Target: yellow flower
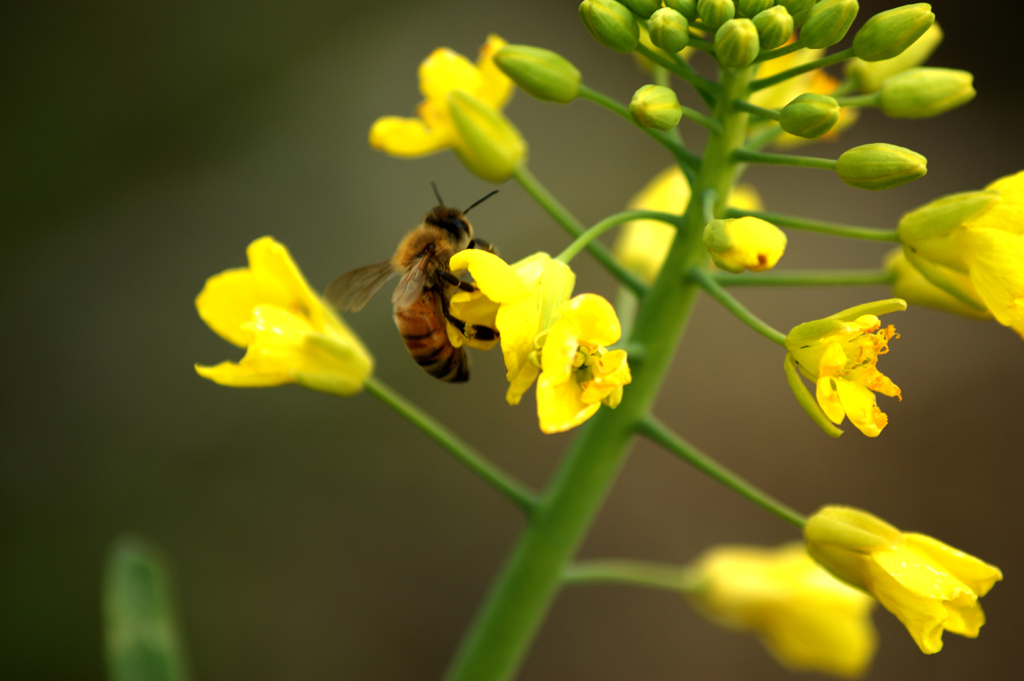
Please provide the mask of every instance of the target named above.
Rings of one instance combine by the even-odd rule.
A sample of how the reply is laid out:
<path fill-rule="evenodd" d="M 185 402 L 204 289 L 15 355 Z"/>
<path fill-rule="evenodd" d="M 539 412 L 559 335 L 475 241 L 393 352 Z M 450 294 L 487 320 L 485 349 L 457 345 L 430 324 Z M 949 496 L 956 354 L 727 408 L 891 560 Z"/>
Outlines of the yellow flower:
<path fill-rule="evenodd" d="M 584 294 L 570 299 L 576 278 L 569 267 L 545 253 L 538 253 L 510 265 L 491 253 L 467 248 L 451 257 L 450 266 L 453 270 L 469 270 L 479 291 L 455 293 L 449 306 L 454 317 L 498 329 L 509 383 L 506 399 L 511 406 L 517 404 L 536 379 L 538 411 L 542 431 L 548 433 L 559 432 L 575 427 L 594 414 L 602 403 L 615 407 L 621 398 L 621 386 L 631 381 L 625 351 L 606 351 L 604 347 L 617 341 L 621 333 L 619 322 L 609 303 L 599 296 Z"/>
<path fill-rule="evenodd" d="M 816 69 L 752 93 L 749 102 L 755 105 L 771 109 L 781 109 L 802 94 L 809 93 L 829 95 L 839 87 L 839 81 L 831 76 L 823 69 Z M 757 78 L 766 78 L 824 57 L 825 49 L 809 49 L 805 48 L 781 57 L 763 62 L 757 72 Z M 843 107 L 838 120 L 829 132 L 817 139 L 835 140 L 841 132 L 856 122 L 858 115 L 857 109 L 852 107 Z M 773 141 L 774 145 L 782 147 L 793 147 L 813 141 L 783 132 Z M 767 123 L 764 125 L 778 125 L 775 123 Z"/>
<path fill-rule="evenodd" d="M 714 220 L 706 225 L 703 234 L 703 241 L 715 265 L 730 272 L 739 273 L 746 269 L 756 272 L 772 269 L 783 255 L 787 242 L 785 234 L 776 226 L 762 219 L 750 216 L 740 218 Z"/>
<path fill-rule="evenodd" d="M 1001 324 L 1012 328 L 1024 338 L 1024 171 L 992 182 L 983 192 L 971 192 L 944 197 L 909 212 L 900 221 L 899 229 L 907 259 L 932 283 L 964 302 L 982 311 L 988 310 Z"/>
<path fill-rule="evenodd" d="M 636 273 L 647 282 L 653 281 L 666 258 L 676 233 L 676 228 L 672 225 L 655 220 L 636 220 L 624 224 L 621 228 L 614 247 L 615 256 L 624 266 Z M 672 166 L 660 172 L 631 199 L 628 208 L 636 210 L 647 210 L 682 214 L 690 200 L 691 191 L 688 182 L 678 166 Z M 755 189 L 749 185 L 738 185 L 733 188 L 729 201 L 731 207 L 747 210 L 760 210 L 763 205 Z"/>
<path fill-rule="evenodd" d="M 877 645 L 877 634 L 870 617 L 874 603 L 871 598 L 837 580 L 813 561 L 801 543 L 793 543 L 773 548 L 742 546 L 720 546 L 707 551 L 694 566 L 696 588 L 690 597 L 695 606 L 712 621 L 733 629 L 753 631 L 778 662 L 791 669 L 822 672 L 843 677 L 858 677 L 864 673 L 872 660 Z"/>
<path fill-rule="evenodd" d="M 602 403 L 614 408 L 621 402 L 622 386 L 632 381 L 625 350 L 606 351 L 604 346 L 617 342 L 621 335 L 620 323 L 611 304 L 599 295 L 581 294 L 562 305 L 544 340 L 541 358 L 542 371 L 537 381 L 537 407 L 541 430 L 546 433 L 562 432 L 580 425 L 596 413 Z"/>
<path fill-rule="evenodd" d="M 294 382 L 311 389 L 348 396 L 360 390 L 373 368 L 372 358 L 359 340 L 309 286 L 284 246 L 269 237 L 262 237 L 247 248 L 248 269 L 232 269 L 210 277 L 196 299 L 196 306 L 200 316 L 212 330 L 229 342 L 248 350 L 239 363 L 223 362 L 213 367 L 196 365 L 198 374 L 219 384 L 236 387 L 269 387 Z"/>
<path fill-rule="evenodd" d="M 846 416 L 863 433 L 870 437 L 878 436 L 887 423 L 887 416 L 878 408 L 873 391 L 890 396 L 900 397 L 900 389 L 877 369 L 878 356 L 888 351 L 888 341 L 899 336 L 892 325 L 883 328 L 876 314 L 905 309 L 907 304 L 898 298 L 863 305 L 840 312 L 827 318 L 801 324 L 791 330 L 784 342 L 794 363 L 805 377 L 816 382 L 816 399 L 826 416 L 838 426 Z"/>
<path fill-rule="evenodd" d="M 992 313 L 966 303 L 930 282 L 908 261 L 902 248 L 897 248 L 886 256 L 883 266 L 895 276 L 892 284 L 893 292 L 897 297 L 907 300 L 908 304 L 925 306 L 968 317 L 979 319 L 993 319 Z M 957 286 L 977 300 L 977 295 L 967 275 L 954 272 L 948 272 L 949 279 L 956 281 Z"/>
<path fill-rule="evenodd" d="M 974 638 L 986 619 L 978 601 L 1003 575 L 998 568 L 925 535 L 903 532 L 865 511 L 849 507 L 827 506 L 810 518 L 804 530 L 808 551 L 813 558 L 839 578 L 871 594 L 901 621 L 924 653 L 931 654 L 941 650 L 943 630 Z"/>
<path fill-rule="evenodd" d="M 514 83 L 493 63 L 493 55 L 507 43 L 497 35 L 490 35 L 481 50 L 475 65 L 463 56 L 447 48 L 437 48 L 419 66 L 420 89 L 425 99 L 418 105 L 414 119 L 387 115 L 378 119 L 371 126 L 369 137 L 371 146 L 398 157 L 418 157 L 452 147 L 471 171 L 489 180 L 499 181 L 507 176 L 525 155 L 525 144 L 517 131 L 500 112 L 514 92 Z"/>

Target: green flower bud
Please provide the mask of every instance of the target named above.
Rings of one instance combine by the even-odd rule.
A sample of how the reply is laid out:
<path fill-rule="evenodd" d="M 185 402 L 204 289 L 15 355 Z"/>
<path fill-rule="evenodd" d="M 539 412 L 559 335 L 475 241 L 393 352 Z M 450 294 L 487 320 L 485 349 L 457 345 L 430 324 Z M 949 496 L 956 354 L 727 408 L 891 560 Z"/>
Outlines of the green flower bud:
<path fill-rule="evenodd" d="M 712 29 L 717 29 L 735 16 L 735 5 L 733 0 L 698 0 L 698 14 L 702 22 L 708 27 Z"/>
<path fill-rule="evenodd" d="M 925 157 L 906 148 L 884 143 L 874 143 L 856 147 L 845 152 L 839 157 L 836 170 L 841 180 L 851 186 L 864 189 L 877 190 L 893 188 L 924 176 L 927 171 L 927 161 Z"/>
<path fill-rule="evenodd" d="M 563 103 L 568 103 L 576 97 L 581 80 L 580 73 L 573 64 L 555 52 L 541 48 L 523 45 L 506 45 L 494 55 L 493 60 L 498 67 L 522 89 L 538 99 Z"/>
<path fill-rule="evenodd" d="M 808 10 L 815 4 L 817 0 L 776 0 L 775 4 L 786 8 L 788 12 L 792 15 Z"/>
<path fill-rule="evenodd" d="M 900 240 L 906 245 L 914 245 L 926 240 L 944 237 L 953 229 L 991 208 L 1001 200 L 999 192 L 992 190 L 982 190 L 954 194 L 942 197 L 917 208 L 903 215 L 898 226 Z"/>
<path fill-rule="evenodd" d="M 639 27 L 633 13 L 623 5 L 613 0 L 583 0 L 579 6 L 579 13 L 585 26 L 598 42 L 620 53 L 629 53 L 635 49 L 639 40 Z"/>
<path fill-rule="evenodd" d="M 651 15 L 648 26 L 649 35 L 652 43 L 656 46 L 670 53 L 678 52 L 687 46 L 689 39 L 689 24 L 686 18 L 676 10 L 666 7 L 658 10 Z"/>
<path fill-rule="evenodd" d="M 775 4 L 775 0 L 737 0 L 736 5 L 739 13 L 746 17 L 751 18 L 761 12 L 766 10 Z"/>
<path fill-rule="evenodd" d="M 731 19 L 723 24 L 716 33 L 714 43 L 715 53 L 719 62 L 724 66 L 736 68 L 742 68 L 751 65 L 760 51 L 759 35 L 756 27 L 750 19 Z"/>
<path fill-rule="evenodd" d="M 794 27 L 794 20 L 785 7 L 778 5 L 756 14 L 752 20 L 758 31 L 761 48 L 767 50 L 783 46 L 792 34 Z"/>
<path fill-rule="evenodd" d="M 682 114 L 682 108 L 674 91 L 666 87 L 651 84 L 647 84 L 638 89 L 633 96 L 629 106 L 630 113 L 634 120 L 643 127 L 667 130 L 675 127 L 680 121 Z"/>
<path fill-rule="evenodd" d="M 882 12 L 870 18 L 856 34 L 852 47 L 857 57 L 868 62 L 878 61 L 892 58 L 902 53 L 922 36 L 934 22 L 935 16 L 931 11 L 931 5 L 924 3 L 916 3 Z"/>
<path fill-rule="evenodd" d="M 459 158 L 470 171 L 488 181 L 501 182 L 507 179 L 526 157 L 526 144 L 519 132 L 503 114 L 466 93 L 456 90 L 449 93 L 447 100 L 450 113 L 458 133 L 459 140 L 454 149 Z"/>
<path fill-rule="evenodd" d="M 674 9 L 685 17 L 691 22 L 695 20 L 698 16 L 697 9 L 697 0 L 664 0 L 664 6 Z"/>
<path fill-rule="evenodd" d="M 836 100 L 830 96 L 813 93 L 806 93 L 797 97 L 781 110 L 779 121 L 783 130 L 791 134 L 805 138 L 816 138 L 829 132 L 838 120 L 841 109 Z"/>
<path fill-rule="evenodd" d="M 915 42 L 899 55 L 893 58 L 870 63 L 858 58 L 850 59 L 846 65 L 846 73 L 857 85 L 862 92 L 875 92 L 885 80 L 892 76 L 924 63 L 931 55 L 942 41 L 944 33 L 936 22 Z"/>
<path fill-rule="evenodd" d="M 879 90 L 881 108 L 886 115 L 897 118 L 926 118 L 936 116 L 971 101 L 976 94 L 973 85 L 973 75 L 966 71 L 933 67 L 917 67 L 892 77 L 883 82 Z"/>
<path fill-rule="evenodd" d="M 635 14 L 643 19 L 647 19 L 658 9 L 662 6 L 661 0 L 618 0 L 624 5 L 630 9 Z"/>
<path fill-rule="evenodd" d="M 800 34 L 801 41 L 808 47 L 815 49 L 828 47 L 836 44 L 841 41 L 848 31 L 856 17 L 859 9 L 858 0 L 824 0 L 810 9 Z"/>

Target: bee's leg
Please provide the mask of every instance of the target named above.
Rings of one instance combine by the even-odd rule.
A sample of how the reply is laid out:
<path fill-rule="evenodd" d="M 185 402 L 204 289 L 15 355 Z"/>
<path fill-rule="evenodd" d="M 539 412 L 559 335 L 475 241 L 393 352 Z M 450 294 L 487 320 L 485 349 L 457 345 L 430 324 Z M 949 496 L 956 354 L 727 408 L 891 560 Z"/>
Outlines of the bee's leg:
<path fill-rule="evenodd" d="M 446 283 L 457 288 L 462 291 L 473 292 L 477 290 L 477 288 L 474 284 L 464 281 L 457 277 L 449 271 L 443 271 L 438 273 L 439 278 Z"/>
<path fill-rule="evenodd" d="M 450 313 L 447 299 L 442 296 L 442 311 L 445 319 L 455 327 L 462 335 L 468 339 L 474 339 L 484 341 L 488 341 L 498 339 L 499 335 L 497 330 L 487 326 L 472 324 L 468 324 L 464 321 L 455 317 Z"/>
<path fill-rule="evenodd" d="M 497 250 L 495 246 L 484 240 L 478 238 L 474 238 L 468 244 L 467 248 L 481 250 L 494 254 L 497 254 Z"/>

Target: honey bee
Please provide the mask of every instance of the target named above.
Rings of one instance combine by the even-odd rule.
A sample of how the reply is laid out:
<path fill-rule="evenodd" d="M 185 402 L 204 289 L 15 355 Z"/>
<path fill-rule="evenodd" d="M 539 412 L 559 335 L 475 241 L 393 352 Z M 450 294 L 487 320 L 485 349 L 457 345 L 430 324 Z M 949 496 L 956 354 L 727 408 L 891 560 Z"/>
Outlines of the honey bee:
<path fill-rule="evenodd" d="M 466 323 L 450 315 L 448 307 L 450 298 L 457 290 L 474 291 L 476 286 L 462 280 L 449 270 L 449 260 L 452 255 L 467 248 L 493 249 L 489 244 L 473 237 L 473 230 L 465 214 L 498 191 L 491 192 L 464 210 L 446 206 L 434 185 L 438 205 L 431 209 L 422 223 L 411 230 L 402 240 L 389 260 L 353 270 L 335 279 L 325 291 L 325 298 L 340 311 L 357 311 L 363 308 L 372 296 L 389 280 L 396 275 L 402 276 L 391 298 L 394 310 L 394 321 L 411 356 L 427 373 L 443 381 L 464 382 L 469 378 L 468 358 L 463 347 L 454 347 L 448 337 L 446 321 L 466 337 L 485 341 L 497 339 L 497 331 L 489 327 Z"/>

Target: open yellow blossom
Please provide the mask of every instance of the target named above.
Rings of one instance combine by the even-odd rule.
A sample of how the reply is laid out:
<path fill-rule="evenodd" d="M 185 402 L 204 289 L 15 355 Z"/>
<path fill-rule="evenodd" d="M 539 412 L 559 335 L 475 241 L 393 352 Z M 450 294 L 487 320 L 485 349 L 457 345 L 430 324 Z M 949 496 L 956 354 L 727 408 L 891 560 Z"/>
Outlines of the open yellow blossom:
<path fill-rule="evenodd" d="M 817 671 L 848 678 L 859 677 L 867 670 L 877 646 L 877 634 L 870 617 L 875 602 L 863 593 L 837 580 L 811 559 L 802 543 L 792 543 L 774 548 L 747 546 L 721 546 L 710 549 L 692 566 L 696 586 L 690 597 L 696 608 L 714 622 L 733 629 L 753 631 L 776 659 L 787 668 L 804 671 Z"/>
<path fill-rule="evenodd" d="M 632 381 L 625 350 L 606 351 L 605 347 L 618 341 L 621 335 L 621 326 L 613 308 L 607 300 L 595 294 L 581 294 L 562 305 L 544 340 L 541 357 L 542 370 L 537 383 L 537 407 L 541 430 L 546 433 L 562 432 L 580 425 L 592 416 L 602 404 L 616 408 L 622 399 L 622 386 Z"/>
<path fill-rule="evenodd" d="M 613 249 L 618 261 L 649 283 L 656 277 L 668 253 L 676 233 L 675 226 L 655 220 L 637 220 L 623 224 Z M 648 210 L 680 214 L 686 209 L 691 193 L 688 181 L 678 166 L 672 166 L 660 172 L 630 200 L 628 207 L 634 210 Z M 735 185 L 729 199 L 729 207 L 747 210 L 760 210 L 763 205 L 755 189 L 749 185 Z"/>
<path fill-rule="evenodd" d="M 236 387 L 264 387 L 295 383 L 311 389 L 345 395 L 359 391 L 374 367 L 372 358 L 357 337 L 309 286 L 284 246 L 268 236 L 253 241 L 247 249 L 249 268 L 229 270 L 209 278 L 195 301 L 199 315 L 216 333 L 233 344 L 248 349 L 239 363 L 223 362 L 213 367 L 196 365 L 198 374 L 219 384 Z"/>
<path fill-rule="evenodd" d="M 807 93 L 830 95 L 839 87 L 840 83 L 823 69 L 816 69 L 752 93 L 749 100 L 751 104 L 770 109 L 781 109 L 801 95 Z M 790 69 L 801 66 L 825 56 L 825 49 L 802 49 L 787 55 L 763 62 L 757 69 L 757 78 L 766 78 Z M 816 139 L 833 140 L 843 131 L 855 123 L 858 117 L 858 109 L 851 107 L 843 107 L 838 120 L 829 132 Z M 813 141 L 783 132 L 773 140 L 773 144 L 780 147 L 794 147 Z M 778 125 L 775 123 L 767 123 L 764 125 Z M 755 126 L 753 130 L 758 130 L 760 126 Z"/>
<path fill-rule="evenodd" d="M 1024 338 L 1024 171 L 994 181 L 982 192 L 970 192 L 943 197 L 907 213 L 900 221 L 899 232 L 907 259 L 930 282 L 964 302 L 980 310 L 990 312 L 998 322 L 1013 329 Z"/>
<path fill-rule="evenodd" d="M 516 130 L 500 112 L 514 92 L 514 83 L 493 63 L 493 55 L 507 43 L 497 35 L 490 35 L 481 50 L 476 64 L 448 48 L 437 48 L 419 66 L 419 87 L 425 99 L 417 106 L 415 118 L 385 116 L 375 120 L 368 135 L 371 146 L 398 157 L 418 157 L 449 148 L 454 149 L 470 170 L 487 179 L 497 181 L 505 178 L 525 155 L 525 144 Z"/>
<path fill-rule="evenodd" d="M 906 309 L 906 303 L 899 298 L 862 305 L 840 312 L 827 318 L 804 323 L 794 327 L 786 337 L 785 344 L 791 358 L 802 375 L 816 383 L 816 400 L 828 419 L 838 426 L 846 416 L 861 432 L 870 437 L 876 437 L 887 424 L 887 417 L 878 407 L 873 391 L 889 396 L 901 397 L 899 388 L 876 368 L 878 356 L 888 351 L 888 341 L 898 337 L 892 324 L 882 329 L 877 314 Z"/>
<path fill-rule="evenodd" d="M 984 612 L 978 602 L 1003 575 L 999 569 L 926 535 L 903 532 L 871 514 L 855 508 L 827 505 L 809 519 L 804 531 L 808 551 L 813 558 L 839 578 L 871 594 L 901 621 L 924 653 L 933 654 L 942 649 L 942 632 L 947 631 L 971 638 L 976 637 L 985 620 Z"/>

